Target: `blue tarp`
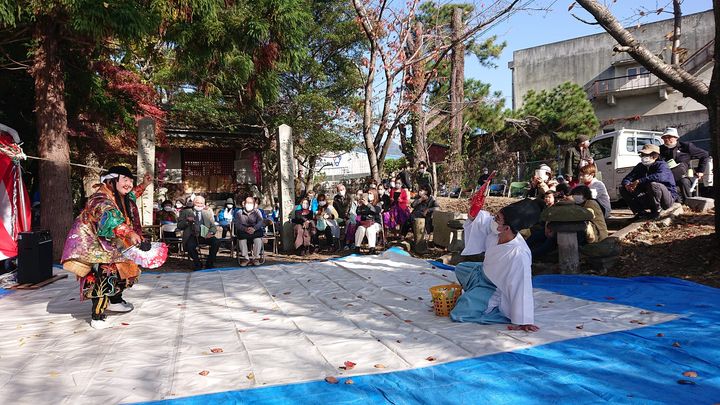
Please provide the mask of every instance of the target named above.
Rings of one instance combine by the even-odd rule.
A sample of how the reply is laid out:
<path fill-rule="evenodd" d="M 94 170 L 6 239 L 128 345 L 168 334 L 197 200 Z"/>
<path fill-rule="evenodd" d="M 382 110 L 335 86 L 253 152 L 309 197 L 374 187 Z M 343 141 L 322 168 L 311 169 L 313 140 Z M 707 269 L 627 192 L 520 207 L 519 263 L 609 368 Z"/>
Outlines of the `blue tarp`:
<path fill-rule="evenodd" d="M 419 369 L 352 377 L 353 385 L 344 384 L 344 378 L 336 386 L 322 381 L 218 393 L 161 401 L 169 404 L 246 403 L 349 403 L 357 404 L 378 403 L 568 403 L 714 403 L 720 399 L 720 290 L 678 279 L 651 277 L 624 279 L 588 276 L 567 276 L 554 275 L 534 277 L 534 286 L 566 295 L 589 300 L 629 305 L 652 311 L 680 314 L 680 318 L 670 322 L 642 328 L 553 343 L 522 350 L 491 355 Z M 698 378 L 683 377 L 685 370 L 698 372 Z M 679 384 L 679 380 L 692 381 L 693 385 Z"/>

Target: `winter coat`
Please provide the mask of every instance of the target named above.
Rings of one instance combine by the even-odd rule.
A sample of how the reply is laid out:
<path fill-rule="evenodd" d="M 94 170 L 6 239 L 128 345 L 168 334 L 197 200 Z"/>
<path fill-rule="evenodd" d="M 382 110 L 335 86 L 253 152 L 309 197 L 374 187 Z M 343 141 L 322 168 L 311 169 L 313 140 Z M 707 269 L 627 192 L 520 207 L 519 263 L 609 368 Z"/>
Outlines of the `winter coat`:
<path fill-rule="evenodd" d="M 646 166 L 641 163 L 637 164 L 627 176 L 622 180 L 621 184 L 623 187 L 639 179 L 639 185 L 641 186 L 651 182 L 656 182 L 665 185 L 672 195 L 673 199 L 677 199 L 678 197 L 675 180 L 673 174 L 668 165 L 665 161 L 658 159 L 651 166 Z"/>

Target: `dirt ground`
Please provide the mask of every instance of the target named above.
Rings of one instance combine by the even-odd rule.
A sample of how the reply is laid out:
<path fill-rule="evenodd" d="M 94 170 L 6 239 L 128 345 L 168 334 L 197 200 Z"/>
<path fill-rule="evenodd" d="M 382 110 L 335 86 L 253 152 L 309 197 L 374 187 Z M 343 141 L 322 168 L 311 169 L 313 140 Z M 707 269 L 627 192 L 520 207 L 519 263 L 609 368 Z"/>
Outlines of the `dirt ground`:
<path fill-rule="evenodd" d="M 622 254 L 615 266 L 608 272 L 606 276 L 618 277 L 663 276 L 680 278 L 720 288 L 720 247 L 712 235 L 714 231 L 713 220 L 714 211 L 703 214 L 693 213 L 686 207 L 685 214 L 681 216 L 669 227 L 660 227 L 654 222 L 648 222 L 627 237 L 622 243 Z M 353 252 L 347 250 L 331 253 L 322 251 L 305 257 L 291 255 L 267 253 L 266 264 L 320 261 L 347 255 Z M 469 205 L 469 199 L 438 198 L 438 202 L 442 209 L 448 211 L 467 212 Z M 159 271 L 192 271 L 192 263 L 186 258 L 172 256 Z M 501 197 L 489 197 L 484 208 L 493 213 L 508 204 L 518 200 Z M 222 249 L 216 261 L 216 267 L 236 267 L 237 262 L 227 249 Z M 429 252 L 421 257 L 428 259 L 436 259 L 448 253 L 443 249 L 435 248 L 430 244 Z M 611 230 L 616 230 L 629 223 L 626 219 L 609 223 Z M 390 244 L 397 244 L 397 240 Z"/>

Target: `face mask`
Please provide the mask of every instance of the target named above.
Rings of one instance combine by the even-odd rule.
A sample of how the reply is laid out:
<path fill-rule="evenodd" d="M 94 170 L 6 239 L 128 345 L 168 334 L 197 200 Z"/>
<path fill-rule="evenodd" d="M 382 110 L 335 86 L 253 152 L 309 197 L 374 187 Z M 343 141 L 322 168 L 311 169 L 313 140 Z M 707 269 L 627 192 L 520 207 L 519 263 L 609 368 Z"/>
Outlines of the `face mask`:
<path fill-rule="evenodd" d="M 493 219 L 490 225 L 490 229 L 492 234 L 499 235 L 499 229 L 498 231 L 499 224 Z"/>
<path fill-rule="evenodd" d="M 371 202 L 374 200 L 374 196 L 371 194 L 369 195 L 368 196 L 368 201 L 372 201 Z"/>
<path fill-rule="evenodd" d="M 245 204 L 245 210 L 248 211 L 252 211 L 254 208 L 254 204 Z"/>
<path fill-rule="evenodd" d="M 652 157 L 648 156 L 643 156 L 641 159 L 642 164 L 646 166 L 649 166 L 653 164 L 654 163 L 654 159 Z"/>
<path fill-rule="evenodd" d="M 395 184 L 394 182 L 390 182 L 390 188 L 395 188 Z"/>
<path fill-rule="evenodd" d="M 309 208 L 309 204 L 305 203 L 303 203 L 302 206 L 303 209 L 307 210 Z"/>
<path fill-rule="evenodd" d="M 421 173 L 425 173 L 426 169 L 424 168 L 420 168 L 419 171 Z"/>
<path fill-rule="evenodd" d="M 168 212 L 173 210 L 174 209 L 170 206 L 167 206 L 163 207 L 164 211 L 168 211 Z"/>
<path fill-rule="evenodd" d="M 326 205 L 326 201 L 319 201 L 318 204 L 320 206 L 324 206 Z"/>
<path fill-rule="evenodd" d="M 573 195 L 573 198 L 576 204 L 582 204 L 585 202 L 585 198 L 583 196 L 579 195 Z"/>
<path fill-rule="evenodd" d="M 402 185 L 401 183 L 396 183 L 395 186 L 396 189 L 401 189 Z"/>
<path fill-rule="evenodd" d="M 205 208 L 201 206 L 202 207 L 195 206 L 193 207 L 195 211 L 199 211 L 198 212 L 203 210 Z"/>
<path fill-rule="evenodd" d="M 384 195 L 385 191 L 384 189 L 379 189 L 378 191 L 379 195 Z"/>
<path fill-rule="evenodd" d="M 339 192 L 340 196 L 344 197 L 346 195 L 346 191 L 344 190 L 342 190 Z"/>
<path fill-rule="evenodd" d="M 178 209 L 183 207 L 183 204 L 179 203 L 178 202 L 175 206 L 177 209 L 178 207 Z"/>
<path fill-rule="evenodd" d="M 160 208 L 160 206 L 156 204 L 154 206 L 153 204 L 153 209 L 155 210 L 159 210 Z"/>
<path fill-rule="evenodd" d="M 231 209 L 234 207 L 234 204 L 226 204 L 226 208 Z"/>

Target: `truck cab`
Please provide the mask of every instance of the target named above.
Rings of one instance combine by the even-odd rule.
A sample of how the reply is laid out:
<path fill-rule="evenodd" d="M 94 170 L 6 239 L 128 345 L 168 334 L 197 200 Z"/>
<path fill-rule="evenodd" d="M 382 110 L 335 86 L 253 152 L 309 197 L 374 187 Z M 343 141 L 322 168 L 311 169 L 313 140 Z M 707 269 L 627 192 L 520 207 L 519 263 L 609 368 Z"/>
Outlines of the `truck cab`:
<path fill-rule="evenodd" d="M 639 151 L 646 144 L 651 143 L 659 146 L 663 144 L 661 137 L 663 132 L 629 129 L 624 129 L 598 135 L 592 139 L 589 149 L 596 166 L 602 177 L 598 176 L 606 186 L 611 202 L 620 200 L 619 188 L 623 178 L 640 162 Z M 705 187 L 712 186 L 712 158 L 709 162 L 708 172 L 703 180 Z M 693 167 L 697 166 L 697 162 L 693 160 Z"/>

